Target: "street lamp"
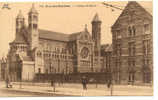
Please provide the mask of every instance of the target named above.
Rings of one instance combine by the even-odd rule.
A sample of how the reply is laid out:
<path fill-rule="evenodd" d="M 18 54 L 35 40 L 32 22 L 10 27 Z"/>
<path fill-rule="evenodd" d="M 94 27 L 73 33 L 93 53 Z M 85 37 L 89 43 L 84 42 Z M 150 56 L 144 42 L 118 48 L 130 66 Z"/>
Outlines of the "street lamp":
<path fill-rule="evenodd" d="M 110 72 L 111 76 L 111 80 L 110 78 L 111 84 L 110 82 L 111 86 L 111 90 L 110 88 L 111 92 L 111 96 L 113 96 L 113 76 L 112 71 Z"/>

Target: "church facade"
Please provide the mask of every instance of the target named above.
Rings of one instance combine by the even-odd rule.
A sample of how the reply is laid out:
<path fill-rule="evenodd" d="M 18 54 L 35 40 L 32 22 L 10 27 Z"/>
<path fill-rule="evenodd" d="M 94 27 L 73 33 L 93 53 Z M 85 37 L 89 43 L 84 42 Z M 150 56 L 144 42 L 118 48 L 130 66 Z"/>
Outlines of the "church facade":
<path fill-rule="evenodd" d="M 28 26 L 25 25 L 25 19 L 20 11 L 16 19 L 16 37 L 14 41 L 10 43 L 10 49 L 8 55 L 8 65 L 9 77 L 12 81 L 23 80 L 33 80 L 35 76 L 35 74 L 41 73 L 42 74 L 49 74 L 53 73 L 60 74 L 80 73 L 84 73 L 101 72 L 103 64 L 103 57 L 101 57 L 101 23 L 102 23 L 98 16 L 98 14 L 95 15 L 91 23 L 92 25 L 92 35 L 88 32 L 87 27 L 81 31 L 76 33 L 68 34 L 67 34 L 56 32 L 40 29 L 38 27 L 38 22 L 39 18 L 38 17 L 38 13 L 34 6 L 33 5 L 28 14 Z"/>

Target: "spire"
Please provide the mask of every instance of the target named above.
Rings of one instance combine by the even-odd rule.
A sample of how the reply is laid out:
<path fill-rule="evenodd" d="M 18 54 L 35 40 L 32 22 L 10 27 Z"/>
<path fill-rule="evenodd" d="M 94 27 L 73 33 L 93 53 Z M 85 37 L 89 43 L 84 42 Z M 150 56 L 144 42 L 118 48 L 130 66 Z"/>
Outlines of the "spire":
<path fill-rule="evenodd" d="M 21 19 L 25 18 L 24 17 L 21 10 L 19 10 L 19 12 L 17 16 L 17 18 Z"/>
<path fill-rule="evenodd" d="M 98 14 L 99 13 L 96 13 L 92 21 L 92 22 L 96 22 L 100 21 Z"/>
<path fill-rule="evenodd" d="M 87 25 L 86 23 L 85 26 L 85 32 L 88 32 Z"/>
<path fill-rule="evenodd" d="M 38 13 L 36 9 L 35 10 L 35 6 L 34 3 L 33 3 L 29 13 Z"/>

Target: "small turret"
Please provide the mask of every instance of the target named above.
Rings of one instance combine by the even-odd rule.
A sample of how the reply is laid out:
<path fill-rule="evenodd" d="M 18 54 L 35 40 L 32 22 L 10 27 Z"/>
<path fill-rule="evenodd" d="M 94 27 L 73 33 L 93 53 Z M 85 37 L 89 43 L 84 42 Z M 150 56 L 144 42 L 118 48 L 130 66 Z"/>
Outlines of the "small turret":
<path fill-rule="evenodd" d="M 22 10 L 20 10 L 16 18 L 16 33 L 20 32 L 21 28 L 23 27 L 25 23 L 25 19 L 21 11 Z"/>

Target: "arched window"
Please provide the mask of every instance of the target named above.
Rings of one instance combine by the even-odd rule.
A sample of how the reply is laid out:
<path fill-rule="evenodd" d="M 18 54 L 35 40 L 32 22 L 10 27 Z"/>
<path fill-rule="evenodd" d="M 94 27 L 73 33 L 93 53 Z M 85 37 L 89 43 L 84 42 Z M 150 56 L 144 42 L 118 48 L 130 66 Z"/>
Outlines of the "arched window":
<path fill-rule="evenodd" d="M 137 35 L 136 34 L 136 29 L 134 25 L 132 28 L 133 32 L 133 36 Z"/>

